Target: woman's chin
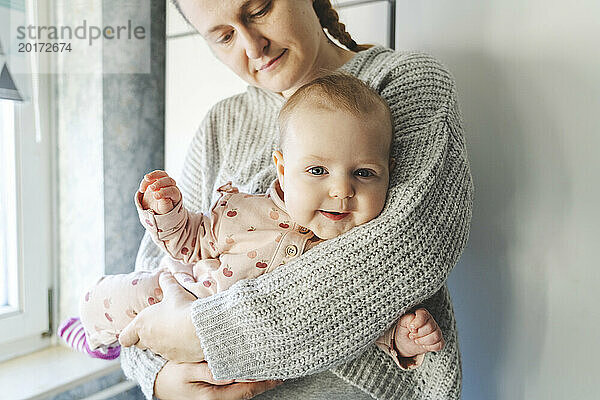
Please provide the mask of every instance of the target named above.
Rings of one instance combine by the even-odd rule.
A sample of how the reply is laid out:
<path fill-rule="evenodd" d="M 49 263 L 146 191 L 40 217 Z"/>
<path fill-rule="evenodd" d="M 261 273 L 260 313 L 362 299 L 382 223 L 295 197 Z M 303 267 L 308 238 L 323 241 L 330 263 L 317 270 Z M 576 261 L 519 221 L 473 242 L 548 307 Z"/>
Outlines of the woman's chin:
<path fill-rule="evenodd" d="M 266 90 L 277 93 L 281 93 L 289 91 L 292 87 L 293 85 L 287 80 L 271 79 L 273 80 L 267 81 L 269 82 L 264 82 L 264 85 L 260 85 L 260 87 Z"/>
<path fill-rule="evenodd" d="M 296 77 L 298 74 L 294 71 L 287 71 L 284 67 L 281 71 L 276 70 L 271 72 L 266 72 L 261 76 L 257 76 L 257 86 L 264 89 L 277 93 L 280 93 L 293 91 L 303 85 Z"/>

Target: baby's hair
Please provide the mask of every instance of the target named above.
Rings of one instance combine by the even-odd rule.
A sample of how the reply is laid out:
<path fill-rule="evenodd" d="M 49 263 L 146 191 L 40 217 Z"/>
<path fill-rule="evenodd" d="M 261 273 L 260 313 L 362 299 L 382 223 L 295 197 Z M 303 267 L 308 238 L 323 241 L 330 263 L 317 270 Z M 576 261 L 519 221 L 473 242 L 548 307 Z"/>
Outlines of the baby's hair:
<path fill-rule="evenodd" d="M 384 118 L 389 119 L 389 127 L 390 143 L 393 132 L 393 122 L 389 106 L 377 93 L 361 80 L 351 75 L 340 72 L 334 72 L 319 77 L 299 88 L 286 102 L 280 110 L 278 119 L 280 132 L 279 149 L 283 148 L 287 125 L 295 110 L 302 105 L 308 105 L 316 111 L 321 110 L 333 111 L 341 109 L 356 117 L 365 118 L 379 112 L 384 114 Z"/>

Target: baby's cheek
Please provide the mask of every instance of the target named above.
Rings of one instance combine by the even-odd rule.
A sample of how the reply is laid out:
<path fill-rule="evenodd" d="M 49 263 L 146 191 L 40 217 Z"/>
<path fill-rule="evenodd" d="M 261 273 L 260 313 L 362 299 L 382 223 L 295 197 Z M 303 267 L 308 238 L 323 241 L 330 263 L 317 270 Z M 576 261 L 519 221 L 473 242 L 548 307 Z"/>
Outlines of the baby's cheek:
<path fill-rule="evenodd" d="M 306 201 L 301 200 L 296 196 L 288 196 L 286 195 L 285 204 L 288 212 L 292 220 L 300 225 L 305 226 L 311 221 L 314 214 L 314 207 Z"/>

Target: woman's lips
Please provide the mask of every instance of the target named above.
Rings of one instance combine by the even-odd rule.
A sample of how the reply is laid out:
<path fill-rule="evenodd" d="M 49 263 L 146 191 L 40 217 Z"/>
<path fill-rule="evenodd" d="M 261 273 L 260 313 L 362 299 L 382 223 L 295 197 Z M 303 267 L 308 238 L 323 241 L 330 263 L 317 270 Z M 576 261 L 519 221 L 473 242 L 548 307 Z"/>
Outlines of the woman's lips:
<path fill-rule="evenodd" d="M 343 219 L 350 214 L 349 212 L 341 213 L 335 212 L 331 212 L 320 210 L 319 211 L 320 213 L 327 218 L 328 218 L 335 221 L 341 220 Z"/>
<path fill-rule="evenodd" d="M 266 64 L 262 66 L 259 70 L 260 71 L 264 71 L 269 69 L 275 65 L 282 57 L 287 51 L 287 49 L 285 49 L 280 55 L 275 58 L 271 60 Z"/>

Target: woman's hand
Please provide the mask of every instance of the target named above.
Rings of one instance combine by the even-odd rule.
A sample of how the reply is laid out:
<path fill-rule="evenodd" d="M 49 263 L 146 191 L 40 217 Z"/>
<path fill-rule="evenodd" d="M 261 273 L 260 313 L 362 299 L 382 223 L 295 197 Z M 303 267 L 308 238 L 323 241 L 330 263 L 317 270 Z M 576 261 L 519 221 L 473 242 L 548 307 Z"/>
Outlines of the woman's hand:
<path fill-rule="evenodd" d="M 141 349 L 148 349 L 171 361 L 190 362 L 204 361 L 204 355 L 202 351 L 200 342 L 191 319 L 191 307 L 196 298 L 182 287 L 169 272 L 164 272 L 160 275 L 159 283 L 163 293 L 162 301 L 146 308 L 139 313 L 133 321 L 129 323 L 121 333 L 119 337 L 120 344 L 126 347 L 134 345 Z"/>
<path fill-rule="evenodd" d="M 206 362 L 196 363 L 179 363 L 168 361 L 163 367 L 157 376 L 154 387 L 154 395 L 162 400 L 180 399 L 209 400 L 215 399 L 224 400 L 231 400 L 250 399 L 282 383 L 282 381 L 263 381 L 244 383 L 237 383 L 233 380 L 225 381 L 215 381 Z"/>

